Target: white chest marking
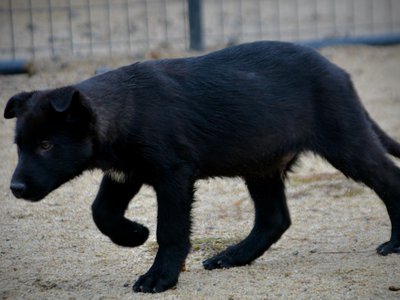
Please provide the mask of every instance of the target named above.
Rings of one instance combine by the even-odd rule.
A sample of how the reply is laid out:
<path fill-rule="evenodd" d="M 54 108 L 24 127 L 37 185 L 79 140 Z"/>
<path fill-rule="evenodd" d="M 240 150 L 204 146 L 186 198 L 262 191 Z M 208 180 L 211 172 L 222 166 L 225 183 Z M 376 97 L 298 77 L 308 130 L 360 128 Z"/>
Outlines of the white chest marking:
<path fill-rule="evenodd" d="M 119 183 L 124 183 L 126 180 L 126 176 L 124 172 L 114 169 L 110 169 L 105 172 L 105 175 L 109 177 L 112 180 Z"/>

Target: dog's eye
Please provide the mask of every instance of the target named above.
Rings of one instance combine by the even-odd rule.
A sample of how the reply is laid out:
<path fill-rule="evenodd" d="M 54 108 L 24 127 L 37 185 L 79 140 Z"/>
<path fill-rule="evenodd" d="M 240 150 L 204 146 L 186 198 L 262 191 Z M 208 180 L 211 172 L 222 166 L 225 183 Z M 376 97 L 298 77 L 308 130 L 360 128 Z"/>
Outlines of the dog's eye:
<path fill-rule="evenodd" d="M 51 149 L 54 146 L 48 141 L 45 140 L 40 142 L 40 147 L 43 151 L 47 151 Z"/>

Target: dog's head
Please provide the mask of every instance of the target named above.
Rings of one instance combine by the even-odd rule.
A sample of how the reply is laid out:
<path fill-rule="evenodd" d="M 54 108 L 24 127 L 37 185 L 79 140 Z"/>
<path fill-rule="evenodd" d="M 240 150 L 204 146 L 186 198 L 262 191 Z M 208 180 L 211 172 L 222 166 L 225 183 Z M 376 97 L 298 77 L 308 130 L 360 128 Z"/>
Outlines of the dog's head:
<path fill-rule="evenodd" d="M 64 183 L 83 172 L 89 166 L 93 153 L 92 114 L 85 98 L 78 90 L 70 86 L 53 90 L 18 93 L 9 100 L 4 111 L 4 117 L 8 119 L 17 118 L 15 134 L 15 142 L 18 148 L 18 163 L 11 180 L 10 188 L 16 197 L 34 201 L 40 200 L 52 191 Z"/>

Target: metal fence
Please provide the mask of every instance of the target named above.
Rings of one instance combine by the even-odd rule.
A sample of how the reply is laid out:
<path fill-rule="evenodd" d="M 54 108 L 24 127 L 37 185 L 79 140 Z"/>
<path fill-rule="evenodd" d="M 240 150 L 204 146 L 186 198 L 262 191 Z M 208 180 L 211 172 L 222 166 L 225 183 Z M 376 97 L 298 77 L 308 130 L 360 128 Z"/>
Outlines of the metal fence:
<path fill-rule="evenodd" d="M 171 48 L 178 50 L 187 50 L 190 44 L 189 33 L 188 0 L 0 0 L 0 59 L 50 57 L 69 55 L 80 56 L 134 54 L 144 53 L 150 49 Z M 228 44 L 264 39 L 299 41 L 314 39 L 324 39 L 336 37 L 377 36 L 384 34 L 400 34 L 400 0 L 203 0 L 201 14 L 203 42 L 205 48 L 218 47 Z"/>

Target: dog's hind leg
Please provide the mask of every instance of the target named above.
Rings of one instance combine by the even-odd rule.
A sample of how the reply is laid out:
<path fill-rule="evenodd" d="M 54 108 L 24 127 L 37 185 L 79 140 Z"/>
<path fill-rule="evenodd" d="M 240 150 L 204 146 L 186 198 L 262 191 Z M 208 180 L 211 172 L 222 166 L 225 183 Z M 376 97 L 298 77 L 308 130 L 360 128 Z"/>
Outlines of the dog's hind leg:
<path fill-rule="evenodd" d="M 263 254 L 271 245 L 277 241 L 290 225 L 291 223 L 285 195 L 283 178 L 278 171 L 275 176 L 270 178 L 246 178 L 246 183 L 255 207 L 255 219 L 253 228 L 250 233 L 244 240 L 233 246 L 228 247 L 226 250 L 203 262 L 203 266 L 207 269 L 226 268 L 248 264 Z"/>
<path fill-rule="evenodd" d="M 98 194 L 92 206 L 92 213 L 95 223 L 101 232 L 106 235 L 115 243 L 121 246 L 132 247 L 138 246 L 142 244 L 147 240 L 149 233 L 147 228 L 133 221 L 126 219 L 124 215 L 130 201 L 139 190 L 143 183 L 129 180 L 123 182 L 115 180 L 108 175 L 104 175 Z"/>
<path fill-rule="evenodd" d="M 339 139 L 325 143 L 322 155 L 336 168 L 349 177 L 357 181 L 362 182 L 375 191 L 378 196 L 382 199 L 387 209 L 391 223 L 391 237 L 389 241 L 381 245 L 377 248 L 377 252 L 382 255 L 386 255 L 390 253 L 400 253 L 400 170 L 386 155 L 384 147 L 367 126 L 364 128 L 358 128 L 355 136 L 343 136 Z"/>

